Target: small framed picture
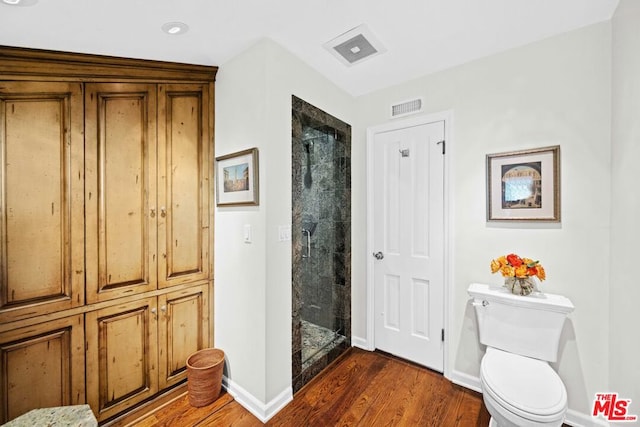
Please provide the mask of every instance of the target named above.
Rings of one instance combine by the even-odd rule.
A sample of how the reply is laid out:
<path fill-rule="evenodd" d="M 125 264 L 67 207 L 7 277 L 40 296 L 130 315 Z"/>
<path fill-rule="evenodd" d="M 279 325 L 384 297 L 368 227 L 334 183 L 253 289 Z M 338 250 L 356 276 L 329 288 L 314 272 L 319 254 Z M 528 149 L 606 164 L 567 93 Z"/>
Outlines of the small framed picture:
<path fill-rule="evenodd" d="M 542 148 L 486 155 L 487 186 L 487 221 L 537 221 L 560 222 L 560 145 Z"/>
<path fill-rule="evenodd" d="M 258 161 L 258 148 L 252 148 L 246 150 L 222 156 L 216 158 L 216 202 L 217 206 L 228 206 L 259 205 L 259 184 Z"/>

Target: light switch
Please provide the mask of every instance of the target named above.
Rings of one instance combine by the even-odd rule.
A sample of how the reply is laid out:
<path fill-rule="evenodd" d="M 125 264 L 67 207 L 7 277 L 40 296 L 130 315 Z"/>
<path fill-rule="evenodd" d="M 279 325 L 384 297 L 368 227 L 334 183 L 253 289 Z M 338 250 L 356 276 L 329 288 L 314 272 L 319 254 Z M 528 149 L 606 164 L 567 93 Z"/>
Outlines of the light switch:
<path fill-rule="evenodd" d="M 252 241 L 252 234 L 251 225 L 249 224 L 245 224 L 244 227 L 244 243 L 251 243 Z"/>

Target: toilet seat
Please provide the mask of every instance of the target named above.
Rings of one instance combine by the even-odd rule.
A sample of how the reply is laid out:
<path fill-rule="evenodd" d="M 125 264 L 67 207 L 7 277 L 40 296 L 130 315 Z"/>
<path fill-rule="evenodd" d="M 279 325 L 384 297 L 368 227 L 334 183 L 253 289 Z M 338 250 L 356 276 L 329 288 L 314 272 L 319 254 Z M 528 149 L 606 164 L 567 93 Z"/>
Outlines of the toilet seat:
<path fill-rule="evenodd" d="M 481 364 L 481 379 L 483 390 L 505 409 L 522 418 L 535 422 L 546 423 L 556 421 L 563 418 L 567 408 L 567 396 L 565 387 L 561 379 L 548 363 L 539 360 L 517 355 L 493 348 L 488 348 Z"/>

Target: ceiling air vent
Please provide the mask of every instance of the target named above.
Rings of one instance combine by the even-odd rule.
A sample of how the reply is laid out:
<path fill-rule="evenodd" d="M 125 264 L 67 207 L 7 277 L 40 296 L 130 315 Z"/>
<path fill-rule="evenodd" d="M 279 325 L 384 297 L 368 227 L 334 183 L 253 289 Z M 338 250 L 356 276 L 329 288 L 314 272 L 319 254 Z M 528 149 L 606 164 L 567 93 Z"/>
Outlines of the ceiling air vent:
<path fill-rule="evenodd" d="M 360 25 L 333 39 L 322 46 L 327 50 L 345 65 L 350 66 L 375 56 L 386 51 L 386 50 L 365 25 Z"/>
<path fill-rule="evenodd" d="M 423 105 L 423 98 L 417 98 L 412 100 L 402 102 L 391 105 L 391 117 L 393 118 L 417 113 L 422 111 Z"/>

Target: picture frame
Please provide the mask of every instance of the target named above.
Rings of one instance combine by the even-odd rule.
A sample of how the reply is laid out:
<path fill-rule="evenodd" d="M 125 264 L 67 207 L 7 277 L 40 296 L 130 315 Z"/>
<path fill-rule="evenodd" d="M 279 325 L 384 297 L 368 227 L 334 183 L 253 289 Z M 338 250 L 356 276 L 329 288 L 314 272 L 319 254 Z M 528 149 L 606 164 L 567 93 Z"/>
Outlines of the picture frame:
<path fill-rule="evenodd" d="M 259 205 L 259 170 L 258 168 L 259 158 L 258 147 L 245 150 L 221 156 L 215 158 L 216 202 L 216 206 L 255 206 Z"/>
<path fill-rule="evenodd" d="M 487 209 L 487 221 L 560 222 L 560 145 L 547 147 L 493 154 L 487 154 L 486 159 Z"/>

